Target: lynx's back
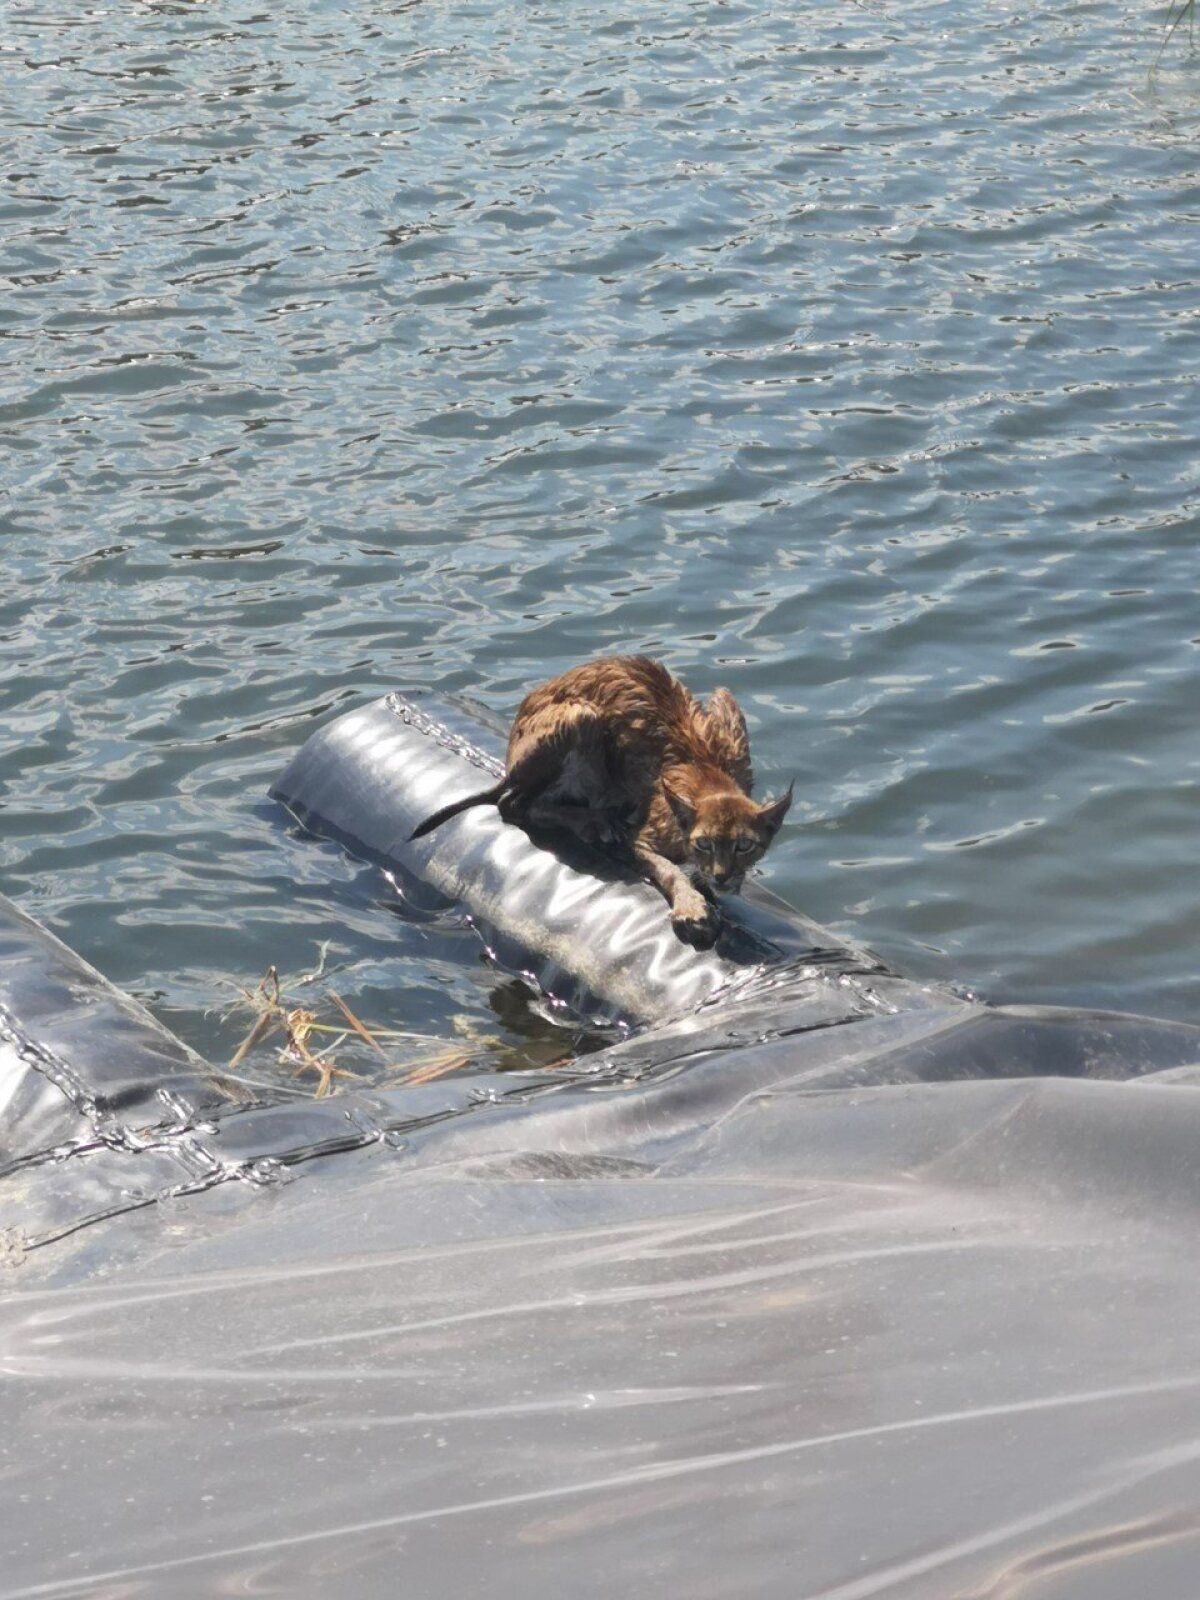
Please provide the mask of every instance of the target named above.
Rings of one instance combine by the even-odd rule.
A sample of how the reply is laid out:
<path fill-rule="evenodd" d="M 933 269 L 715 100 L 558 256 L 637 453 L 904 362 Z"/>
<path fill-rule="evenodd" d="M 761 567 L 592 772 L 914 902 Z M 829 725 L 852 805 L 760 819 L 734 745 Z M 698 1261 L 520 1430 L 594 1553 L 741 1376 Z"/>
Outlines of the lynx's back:
<path fill-rule="evenodd" d="M 578 740 L 581 722 L 588 725 L 585 737 L 606 743 L 611 779 L 651 787 L 664 767 L 700 764 L 720 769 L 748 793 L 752 779 L 745 725 L 730 693 L 717 690 L 707 711 L 667 668 L 645 656 L 617 656 L 583 664 L 535 688 L 522 703 L 514 723 L 509 746 L 509 766 L 528 750 L 530 737 L 536 728 L 539 738 L 566 737 L 570 728 Z"/>

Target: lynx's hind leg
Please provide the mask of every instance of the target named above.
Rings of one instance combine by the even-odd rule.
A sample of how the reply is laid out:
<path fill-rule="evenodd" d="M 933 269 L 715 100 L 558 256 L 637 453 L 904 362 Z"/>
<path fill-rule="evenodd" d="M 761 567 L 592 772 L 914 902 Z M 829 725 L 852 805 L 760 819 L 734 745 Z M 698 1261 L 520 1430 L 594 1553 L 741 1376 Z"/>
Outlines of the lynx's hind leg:
<path fill-rule="evenodd" d="M 537 824 L 565 830 L 586 844 L 601 848 L 619 845 L 628 835 L 621 825 L 622 814 L 611 807 L 596 807 L 578 803 L 554 803 L 539 797 L 531 806 L 530 821 Z"/>
<path fill-rule="evenodd" d="M 509 743 L 506 782 L 513 821 L 527 813 L 535 801 L 543 798 L 548 805 L 602 806 L 607 800 L 608 765 L 602 717 L 590 706 L 581 702 L 559 702 L 545 707 L 517 721 Z"/>

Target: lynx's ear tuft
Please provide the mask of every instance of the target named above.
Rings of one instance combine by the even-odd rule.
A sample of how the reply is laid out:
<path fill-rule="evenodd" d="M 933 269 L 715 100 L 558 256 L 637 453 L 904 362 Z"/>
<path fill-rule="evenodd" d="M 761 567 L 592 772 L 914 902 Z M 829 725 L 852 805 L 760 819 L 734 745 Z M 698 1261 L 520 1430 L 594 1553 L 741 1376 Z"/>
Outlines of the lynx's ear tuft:
<path fill-rule="evenodd" d="M 663 791 L 679 827 L 685 835 L 689 835 L 696 820 L 696 810 L 686 799 L 664 783 Z"/>
<path fill-rule="evenodd" d="M 774 837 L 782 824 L 793 801 L 794 779 L 785 794 L 775 801 L 766 803 L 759 808 L 759 817 L 769 830 L 770 837 Z"/>

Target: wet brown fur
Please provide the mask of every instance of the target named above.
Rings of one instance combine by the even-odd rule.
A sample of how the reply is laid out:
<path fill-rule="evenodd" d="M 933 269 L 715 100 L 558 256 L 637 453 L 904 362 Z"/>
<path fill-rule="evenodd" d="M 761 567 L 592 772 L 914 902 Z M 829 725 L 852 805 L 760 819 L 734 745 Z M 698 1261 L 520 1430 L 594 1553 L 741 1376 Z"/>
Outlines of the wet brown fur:
<path fill-rule="evenodd" d="M 469 805 L 494 801 L 508 821 L 562 824 L 595 841 L 624 843 L 647 878 L 657 886 L 671 905 L 673 927 L 680 938 L 702 949 L 714 943 L 721 923 L 713 903 L 713 887 L 739 888 L 746 868 L 764 853 L 784 819 L 792 794 L 760 807 L 750 798 L 752 772 L 745 719 L 729 690 L 717 689 L 705 708 L 666 668 L 644 656 L 605 658 L 576 667 L 532 690 L 519 707 L 509 738 L 505 778 L 493 788 L 442 809 L 414 831 L 419 837 Z"/>

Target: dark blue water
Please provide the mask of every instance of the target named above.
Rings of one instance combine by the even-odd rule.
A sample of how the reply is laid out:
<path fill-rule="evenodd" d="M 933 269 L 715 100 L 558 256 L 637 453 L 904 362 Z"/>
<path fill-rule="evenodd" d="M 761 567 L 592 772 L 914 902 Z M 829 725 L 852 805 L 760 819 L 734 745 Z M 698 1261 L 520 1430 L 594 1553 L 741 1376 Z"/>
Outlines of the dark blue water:
<path fill-rule="evenodd" d="M 1153 77 L 1162 17 L 1135 7 L 879 4 L 519 4 L 12 6 L 3 47 L 3 589 L 0 595 L 0 886 L 218 1059 L 246 1029 L 219 1011 L 270 963 L 297 974 L 327 939 L 340 990 L 369 1017 L 516 1053 L 535 1022 L 481 964 L 470 932 L 398 919 L 383 884 L 326 849 L 288 837 L 263 791 L 315 721 L 395 685 L 469 691 L 507 712 L 533 682 L 600 651 L 661 655 L 700 692 L 728 683 L 752 717 L 758 770 L 770 785 L 798 780 L 793 820 L 764 866 L 772 886 L 815 917 L 866 940 L 903 971 L 956 981 L 989 995 L 1200 1016 L 1197 708 L 1200 628 L 1196 427 L 1200 313 L 1200 82 L 1179 38 Z"/>

